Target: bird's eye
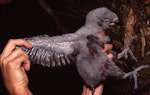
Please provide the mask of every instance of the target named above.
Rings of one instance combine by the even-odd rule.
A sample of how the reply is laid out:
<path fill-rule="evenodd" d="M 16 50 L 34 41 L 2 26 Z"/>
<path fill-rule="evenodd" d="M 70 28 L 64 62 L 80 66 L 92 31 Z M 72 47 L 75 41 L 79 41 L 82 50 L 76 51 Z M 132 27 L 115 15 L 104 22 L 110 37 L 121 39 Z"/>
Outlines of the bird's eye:
<path fill-rule="evenodd" d="M 105 19 L 104 22 L 109 23 L 110 22 L 109 19 Z"/>

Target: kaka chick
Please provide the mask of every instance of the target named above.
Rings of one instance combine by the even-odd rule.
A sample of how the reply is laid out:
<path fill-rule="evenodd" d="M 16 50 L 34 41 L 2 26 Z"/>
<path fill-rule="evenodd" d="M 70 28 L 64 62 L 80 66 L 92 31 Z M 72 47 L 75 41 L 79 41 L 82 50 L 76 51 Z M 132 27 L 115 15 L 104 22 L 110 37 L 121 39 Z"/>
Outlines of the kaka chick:
<path fill-rule="evenodd" d="M 78 55 L 74 53 L 76 53 L 76 49 L 79 49 L 77 45 L 75 44 L 77 44 L 81 41 L 87 40 L 87 36 L 89 35 L 93 35 L 97 36 L 99 33 L 103 32 L 111 27 L 111 25 L 114 25 L 114 23 L 118 22 L 118 18 L 116 14 L 108 9 L 104 7 L 100 7 L 102 8 L 97 8 L 92 10 L 87 14 L 85 24 L 79 29 L 74 33 L 70 33 L 56 36 L 50 37 L 47 35 L 41 35 L 28 38 L 24 38 L 34 47 L 30 50 L 28 50 L 26 51 L 29 56 L 32 63 L 39 64 L 44 66 L 53 67 L 61 65 L 64 65 L 68 63 L 71 63 L 72 60 L 74 60 L 74 55 Z M 111 39 L 107 36 L 101 38 L 101 40 L 104 44 L 109 42 L 110 40 Z M 24 50 L 26 50 L 25 47 Z"/>
<path fill-rule="evenodd" d="M 115 64 L 111 59 L 107 58 L 107 54 L 101 51 L 104 44 L 109 42 L 110 40 L 108 36 L 102 37 L 104 38 L 99 38 L 97 37 L 99 33 L 103 32 L 107 29 L 109 29 L 111 25 L 114 25 L 114 23 L 118 22 L 118 18 L 116 14 L 108 9 L 103 7 L 101 8 L 97 8 L 92 10 L 87 14 L 86 18 L 85 25 L 84 25 L 74 33 L 70 33 L 52 37 L 50 37 L 47 35 L 42 35 L 29 38 L 24 38 L 34 47 L 31 49 L 27 49 L 22 46 L 21 48 L 29 55 L 30 61 L 34 64 L 38 64 L 43 66 L 50 67 L 62 66 L 68 64 L 75 63 L 77 67 L 77 69 L 80 75 L 83 79 L 87 87 L 89 87 L 93 92 L 94 93 L 95 88 L 102 83 L 109 77 L 111 76 L 113 77 L 117 77 L 123 79 L 129 77 L 133 75 L 135 80 L 137 80 L 136 73 L 140 70 L 144 68 L 147 68 L 149 66 L 141 66 L 139 67 L 135 70 L 131 72 L 127 73 L 124 72 L 118 67 Z M 119 58 L 128 52 L 129 48 L 127 50 L 123 51 L 124 52 L 119 55 Z M 135 81 L 136 85 L 138 84 Z"/>

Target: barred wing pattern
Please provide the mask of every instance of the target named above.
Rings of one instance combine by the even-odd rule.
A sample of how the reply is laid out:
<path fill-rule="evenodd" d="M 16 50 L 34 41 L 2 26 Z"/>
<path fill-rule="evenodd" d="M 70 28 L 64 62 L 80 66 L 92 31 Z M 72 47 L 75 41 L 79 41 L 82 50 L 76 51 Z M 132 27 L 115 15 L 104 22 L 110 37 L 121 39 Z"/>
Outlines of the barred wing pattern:
<path fill-rule="evenodd" d="M 33 45 L 32 49 L 28 49 L 24 47 L 21 47 L 29 56 L 30 61 L 34 64 L 38 64 L 46 67 L 50 67 L 63 66 L 67 64 L 75 63 L 75 58 L 78 53 L 77 49 L 74 47 L 78 42 L 79 41 L 72 42 L 70 41 L 60 42 L 65 39 L 60 40 L 56 42 L 57 41 L 49 40 L 53 38 L 54 37 L 50 37 L 46 35 L 47 36 L 43 35 L 45 36 L 39 35 L 41 36 L 30 37 L 32 38 L 26 38 L 27 41 L 32 45 Z M 59 35 L 58 37 L 60 39 L 61 39 Z M 56 36 L 55 38 L 57 38 Z"/>

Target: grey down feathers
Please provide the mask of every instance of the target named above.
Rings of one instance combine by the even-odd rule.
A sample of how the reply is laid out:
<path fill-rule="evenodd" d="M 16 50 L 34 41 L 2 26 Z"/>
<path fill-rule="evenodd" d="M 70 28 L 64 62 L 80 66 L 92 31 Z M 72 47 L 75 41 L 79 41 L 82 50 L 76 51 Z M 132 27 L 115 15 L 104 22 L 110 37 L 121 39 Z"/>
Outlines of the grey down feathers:
<path fill-rule="evenodd" d="M 105 36 L 104 38 L 99 38 L 97 35 L 102 32 L 105 32 L 105 30 L 110 28 L 111 25 L 113 25 L 118 22 L 118 17 L 115 13 L 108 9 L 104 7 L 100 7 L 102 8 L 97 8 L 92 10 L 87 14 L 85 24 L 79 29 L 74 33 L 70 33 L 56 36 L 50 37 L 47 35 L 41 35 L 33 37 L 28 38 L 24 38 L 34 47 L 31 49 L 26 49 L 26 48 L 22 46 L 21 48 L 29 55 L 30 60 L 33 64 L 37 64 L 48 67 L 52 67 L 63 66 L 68 64 L 75 63 L 80 76 L 81 76 L 84 81 L 86 86 L 90 88 L 93 92 L 94 93 L 95 88 L 106 80 L 107 78 L 112 77 L 116 77 L 122 79 L 124 79 L 128 77 L 133 77 L 135 82 L 135 88 L 137 88 L 137 77 L 136 75 L 138 71 L 144 68 L 148 68 L 150 66 L 146 65 L 138 66 L 135 70 L 128 73 L 123 72 L 114 62 L 113 60 L 107 57 L 107 53 L 103 52 L 102 52 L 104 44 L 108 43 L 110 40 L 109 36 Z M 130 39 L 125 50 L 122 53 L 118 54 L 118 58 L 120 58 L 124 56 L 128 56 L 127 55 L 128 50 L 129 52 L 133 58 L 133 59 L 137 61 L 132 52 L 129 48 L 131 41 L 137 37 L 132 37 L 134 38 Z"/>

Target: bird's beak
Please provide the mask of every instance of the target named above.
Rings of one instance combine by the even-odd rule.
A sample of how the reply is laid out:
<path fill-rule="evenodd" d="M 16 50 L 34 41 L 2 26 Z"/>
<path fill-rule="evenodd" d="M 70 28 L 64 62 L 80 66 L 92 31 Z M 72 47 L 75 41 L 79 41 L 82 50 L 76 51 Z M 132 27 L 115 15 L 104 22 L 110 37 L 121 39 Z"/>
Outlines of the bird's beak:
<path fill-rule="evenodd" d="M 112 22 L 108 25 L 110 26 L 114 26 L 115 24 L 116 23 Z"/>
<path fill-rule="evenodd" d="M 118 18 L 116 18 L 108 25 L 110 26 L 119 25 L 119 21 Z"/>

